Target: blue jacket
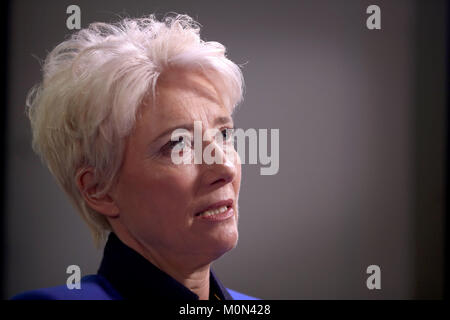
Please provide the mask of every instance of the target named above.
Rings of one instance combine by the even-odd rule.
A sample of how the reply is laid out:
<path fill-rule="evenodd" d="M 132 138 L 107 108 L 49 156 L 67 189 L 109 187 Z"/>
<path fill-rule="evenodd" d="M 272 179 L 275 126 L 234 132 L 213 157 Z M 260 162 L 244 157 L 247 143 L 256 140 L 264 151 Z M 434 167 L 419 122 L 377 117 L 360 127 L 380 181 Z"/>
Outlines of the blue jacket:
<path fill-rule="evenodd" d="M 29 291 L 14 296 L 12 300 L 103 300 L 142 299 L 183 300 L 198 300 L 198 296 L 187 288 L 151 263 L 135 251 L 124 244 L 115 234 L 111 233 L 106 244 L 102 261 L 97 274 L 84 276 L 80 282 L 80 289 L 70 289 L 65 285 Z M 257 299 L 224 287 L 211 269 L 210 278 L 210 300 L 256 300 Z"/>
<path fill-rule="evenodd" d="M 89 275 L 81 278 L 81 289 L 75 289 L 69 290 L 66 285 L 28 291 L 17 295 L 12 298 L 14 300 L 122 300 L 123 298 L 111 285 L 106 279 L 99 275 Z M 258 299 L 235 291 L 227 288 L 227 290 L 233 300 L 258 300 Z"/>

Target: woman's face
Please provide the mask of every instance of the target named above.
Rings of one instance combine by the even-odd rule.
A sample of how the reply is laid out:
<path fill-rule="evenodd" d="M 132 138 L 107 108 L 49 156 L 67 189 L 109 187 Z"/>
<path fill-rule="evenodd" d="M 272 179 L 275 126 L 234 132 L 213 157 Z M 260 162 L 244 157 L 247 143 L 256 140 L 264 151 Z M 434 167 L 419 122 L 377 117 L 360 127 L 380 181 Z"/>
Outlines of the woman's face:
<path fill-rule="evenodd" d="M 230 112 L 220 101 L 212 85 L 202 76 L 192 73 L 177 73 L 176 76 L 162 78 L 158 80 L 157 98 L 155 106 L 143 106 L 134 130 L 128 140 L 123 163 L 114 192 L 114 200 L 120 212 L 113 225 L 119 225 L 120 229 L 125 232 L 145 248 L 162 256 L 196 256 L 200 259 L 214 260 L 235 246 L 238 238 L 237 224 L 238 218 L 238 200 L 241 177 L 241 168 L 239 158 L 231 139 L 226 141 L 227 129 L 234 128 Z M 212 154 L 218 153 L 222 163 L 206 164 L 202 158 L 202 163 L 176 164 L 172 160 L 172 149 L 178 143 L 171 141 L 172 132 L 177 128 L 189 128 L 191 140 L 193 136 L 194 121 L 201 121 L 202 137 L 208 129 L 211 133 L 205 139 L 195 142 L 200 144 L 203 150 L 212 143 L 216 148 Z M 198 215 L 201 211 L 217 204 L 224 200 L 227 212 L 212 216 Z M 218 144 L 212 129 L 225 136 L 223 144 Z M 189 137 L 185 134 L 181 140 L 188 146 Z M 189 147 L 183 151 L 184 155 L 189 154 Z M 192 153 L 194 148 L 192 140 Z"/>

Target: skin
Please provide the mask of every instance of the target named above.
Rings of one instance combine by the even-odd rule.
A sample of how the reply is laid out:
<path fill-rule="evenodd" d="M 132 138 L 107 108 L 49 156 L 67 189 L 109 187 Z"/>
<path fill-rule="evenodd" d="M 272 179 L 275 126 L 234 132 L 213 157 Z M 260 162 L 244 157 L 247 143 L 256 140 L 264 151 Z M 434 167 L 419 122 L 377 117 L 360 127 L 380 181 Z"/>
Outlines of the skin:
<path fill-rule="evenodd" d="M 161 133 L 169 129 L 187 124 L 193 125 L 194 121 L 201 121 L 203 131 L 224 130 L 233 127 L 230 109 L 224 106 L 211 83 L 202 75 L 190 72 L 175 71 L 161 77 L 158 82 L 156 103 L 153 107 L 151 98 L 142 106 L 134 129 L 128 139 L 123 162 L 116 185 L 102 198 L 90 197 L 96 191 L 94 177 L 92 168 L 83 168 L 77 182 L 88 205 L 106 216 L 113 230 L 123 242 L 199 296 L 203 301 L 209 298 L 209 279 L 211 263 L 228 251 L 235 247 L 238 239 L 238 201 L 241 177 L 241 167 L 238 155 L 231 142 L 219 145 L 214 134 L 207 134 L 207 141 L 202 142 L 203 149 L 210 144 L 215 144 L 215 150 L 223 160 L 221 164 L 174 164 L 171 159 L 170 146 L 171 132 L 160 138 Z M 199 211 L 216 202 L 229 199 L 233 199 L 234 216 L 224 221 L 216 222 L 206 221 L 196 216 Z M 216 123 L 218 118 L 230 118 L 227 122 Z"/>

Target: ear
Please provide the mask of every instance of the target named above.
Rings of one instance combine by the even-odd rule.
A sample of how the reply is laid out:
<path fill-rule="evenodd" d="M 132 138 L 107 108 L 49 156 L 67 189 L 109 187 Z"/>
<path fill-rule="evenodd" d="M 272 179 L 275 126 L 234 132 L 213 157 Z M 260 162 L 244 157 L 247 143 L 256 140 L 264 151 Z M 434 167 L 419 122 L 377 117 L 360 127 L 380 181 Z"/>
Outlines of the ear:
<path fill-rule="evenodd" d="M 76 180 L 77 186 L 81 194 L 86 202 L 88 206 L 100 213 L 110 218 L 117 217 L 119 213 L 119 209 L 110 194 L 106 193 L 105 195 L 100 196 L 96 195 L 99 185 L 94 173 L 94 169 L 91 167 L 87 167 L 79 169 L 76 176 Z"/>

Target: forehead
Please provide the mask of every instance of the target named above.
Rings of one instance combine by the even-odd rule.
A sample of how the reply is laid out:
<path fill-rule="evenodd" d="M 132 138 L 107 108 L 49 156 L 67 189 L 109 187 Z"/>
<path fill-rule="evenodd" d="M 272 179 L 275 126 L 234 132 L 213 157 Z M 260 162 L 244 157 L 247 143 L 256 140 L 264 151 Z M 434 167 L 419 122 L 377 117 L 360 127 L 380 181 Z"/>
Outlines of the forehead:
<path fill-rule="evenodd" d="M 223 116 L 230 116 L 230 111 L 222 102 L 216 88 L 206 77 L 198 73 L 188 72 L 173 72 L 161 76 L 158 81 L 155 104 L 147 103 L 145 109 L 141 112 L 147 115 L 147 120 L 151 120 L 154 131 L 158 131 L 162 128 L 176 124 L 180 122 L 193 121 L 201 121 L 212 122 L 216 117 Z"/>

